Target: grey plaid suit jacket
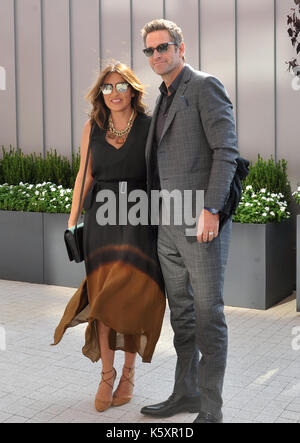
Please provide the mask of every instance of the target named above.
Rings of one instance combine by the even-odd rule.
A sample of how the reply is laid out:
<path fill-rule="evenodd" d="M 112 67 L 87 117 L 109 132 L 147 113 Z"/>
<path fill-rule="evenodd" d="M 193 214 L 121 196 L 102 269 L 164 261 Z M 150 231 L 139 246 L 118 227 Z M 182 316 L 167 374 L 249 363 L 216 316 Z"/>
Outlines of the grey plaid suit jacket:
<path fill-rule="evenodd" d="M 237 166 L 235 160 L 238 155 L 237 142 L 232 104 L 224 87 L 218 79 L 206 73 L 194 70 L 191 66 L 187 65 L 185 71 L 170 108 L 159 145 L 154 144 L 156 119 L 162 96 L 158 98 L 154 111 L 146 145 L 147 183 L 148 196 L 153 186 L 153 155 L 156 148 L 161 188 L 170 191 L 177 189 L 181 191 L 188 190 L 204 190 L 204 206 L 222 210 Z"/>

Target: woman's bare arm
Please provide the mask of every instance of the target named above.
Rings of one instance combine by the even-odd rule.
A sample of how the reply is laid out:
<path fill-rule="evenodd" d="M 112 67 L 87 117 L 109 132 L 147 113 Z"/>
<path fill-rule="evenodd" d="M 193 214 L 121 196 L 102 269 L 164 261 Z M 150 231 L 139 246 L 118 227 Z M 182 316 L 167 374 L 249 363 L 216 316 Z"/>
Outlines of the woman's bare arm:
<path fill-rule="evenodd" d="M 84 173 L 85 166 L 91 128 L 91 122 L 89 119 L 85 124 L 83 130 L 81 142 L 80 155 L 80 165 L 78 173 L 75 182 L 73 193 L 72 207 L 68 223 L 68 228 L 69 228 L 75 225 L 77 220 L 76 220 L 79 203 L 82 184 Z M 91 158 L 90 154 L 89 158 L 84 187 L 81 204 L 80 213 L 81 213 L 84 200 L 91 185 L 93 180 L 92 173 Z"/>

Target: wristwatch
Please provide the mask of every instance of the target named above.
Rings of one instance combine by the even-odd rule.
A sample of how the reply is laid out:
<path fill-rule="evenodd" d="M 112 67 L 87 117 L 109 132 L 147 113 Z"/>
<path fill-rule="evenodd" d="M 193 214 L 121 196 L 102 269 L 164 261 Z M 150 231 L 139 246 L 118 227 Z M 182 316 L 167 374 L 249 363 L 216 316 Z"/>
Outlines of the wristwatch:
<path fill-rule="evenodd" d="M 212 214 L 215 215 L 219 213 L 219 210 L 212 208 L 205 207 L 203 208 Z"/>

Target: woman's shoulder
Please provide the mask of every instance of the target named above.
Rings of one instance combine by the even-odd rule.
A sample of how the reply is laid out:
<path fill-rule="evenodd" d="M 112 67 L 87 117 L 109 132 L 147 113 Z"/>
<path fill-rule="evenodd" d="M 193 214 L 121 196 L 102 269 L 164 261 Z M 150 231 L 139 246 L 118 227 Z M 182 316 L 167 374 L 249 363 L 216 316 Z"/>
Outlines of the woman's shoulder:
<path fill-rule="evenodd" d="M 151 117 L 147 114 L 138 114 L 137 119 L 138 117 L 138 126 L 137 124 L 138 132 L 141 134 L 148 134 L 151 122 Z"/>
<path fill-rule="evenodd" d="M 139 113 L 138 116 L 140 120 L 140 121 L 143 125 L 144 126 L 148 128 L 149 128 L 149 127 L 151 123 L 151 116 L 147 114 L 145 114 Z"/>
<path fill-rule="evenodd" d="M 86 125 L 90 125 L 90 127 L 91 137 L 96 136 L 97 136 L 106 132 L 106 129 L 101 127 L 100 126 L 98 122 L 94 119 L 90 119 L 89 122 L 86 122 Z"/>

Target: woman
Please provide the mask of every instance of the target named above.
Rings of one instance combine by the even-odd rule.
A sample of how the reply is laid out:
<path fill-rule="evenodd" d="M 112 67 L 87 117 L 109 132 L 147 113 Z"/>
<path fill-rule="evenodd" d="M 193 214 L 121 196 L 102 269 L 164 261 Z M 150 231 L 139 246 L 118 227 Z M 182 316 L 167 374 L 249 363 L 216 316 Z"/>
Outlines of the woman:
<path fill-rule="evenodd" d="M 90 119 L 85 125 L 82 136 L 80 168 L 75 183 L 72 206 L 68 227 L 75 225 L 84 170 L 89 142 L 91 146 L 91 154 L 89 158 L 83 196 L 85 213 L 84 224 L 84 241 L 86 277 L 68 304 L 60 323 L 55 332 L 54 344 L 58 343 L 68 327 L 87 321 L 86 340 L 82 352 L 94 362 L 102 359 L 102 377 L 95 399 L 96 411 L 103 411 L 111 406 L 118 406 L 129 402 L 132 398 L 134 382 L 134 369 L 136 356 L 139 352 L 143 362 L 150 362 L 160 333 L 165 309 L 165 298 L 163 280 L 156 250 L 156 231 L 149 225 L 133 225 L 120 223 L 103 225 L 103 215 L 98 215 L 101 204 L 96 196 L 100 190 L 111 190 L 116 197 L 117 209 L 116 213 L 124 218 L 124 209 L 119 208 L 119 189 L 124 199 L 124 182 L 127 182 L 127 194 L 136 189 L 146 190 L 145 145 L 151 118 L 145 115 L 145 107 L 142 102 L 143 86 L 127 66 L 120 63 L 110 65 L 101 72 L 95 84 L 87 96 L 92 105 Z M 115 350 L 123 350 L 125 354 L 124 366 L 117 389 L 113 392 L 113 386 L 117 375 L 114 366 Z M 134 203 L 127 202 L 128 212 Z"/>

